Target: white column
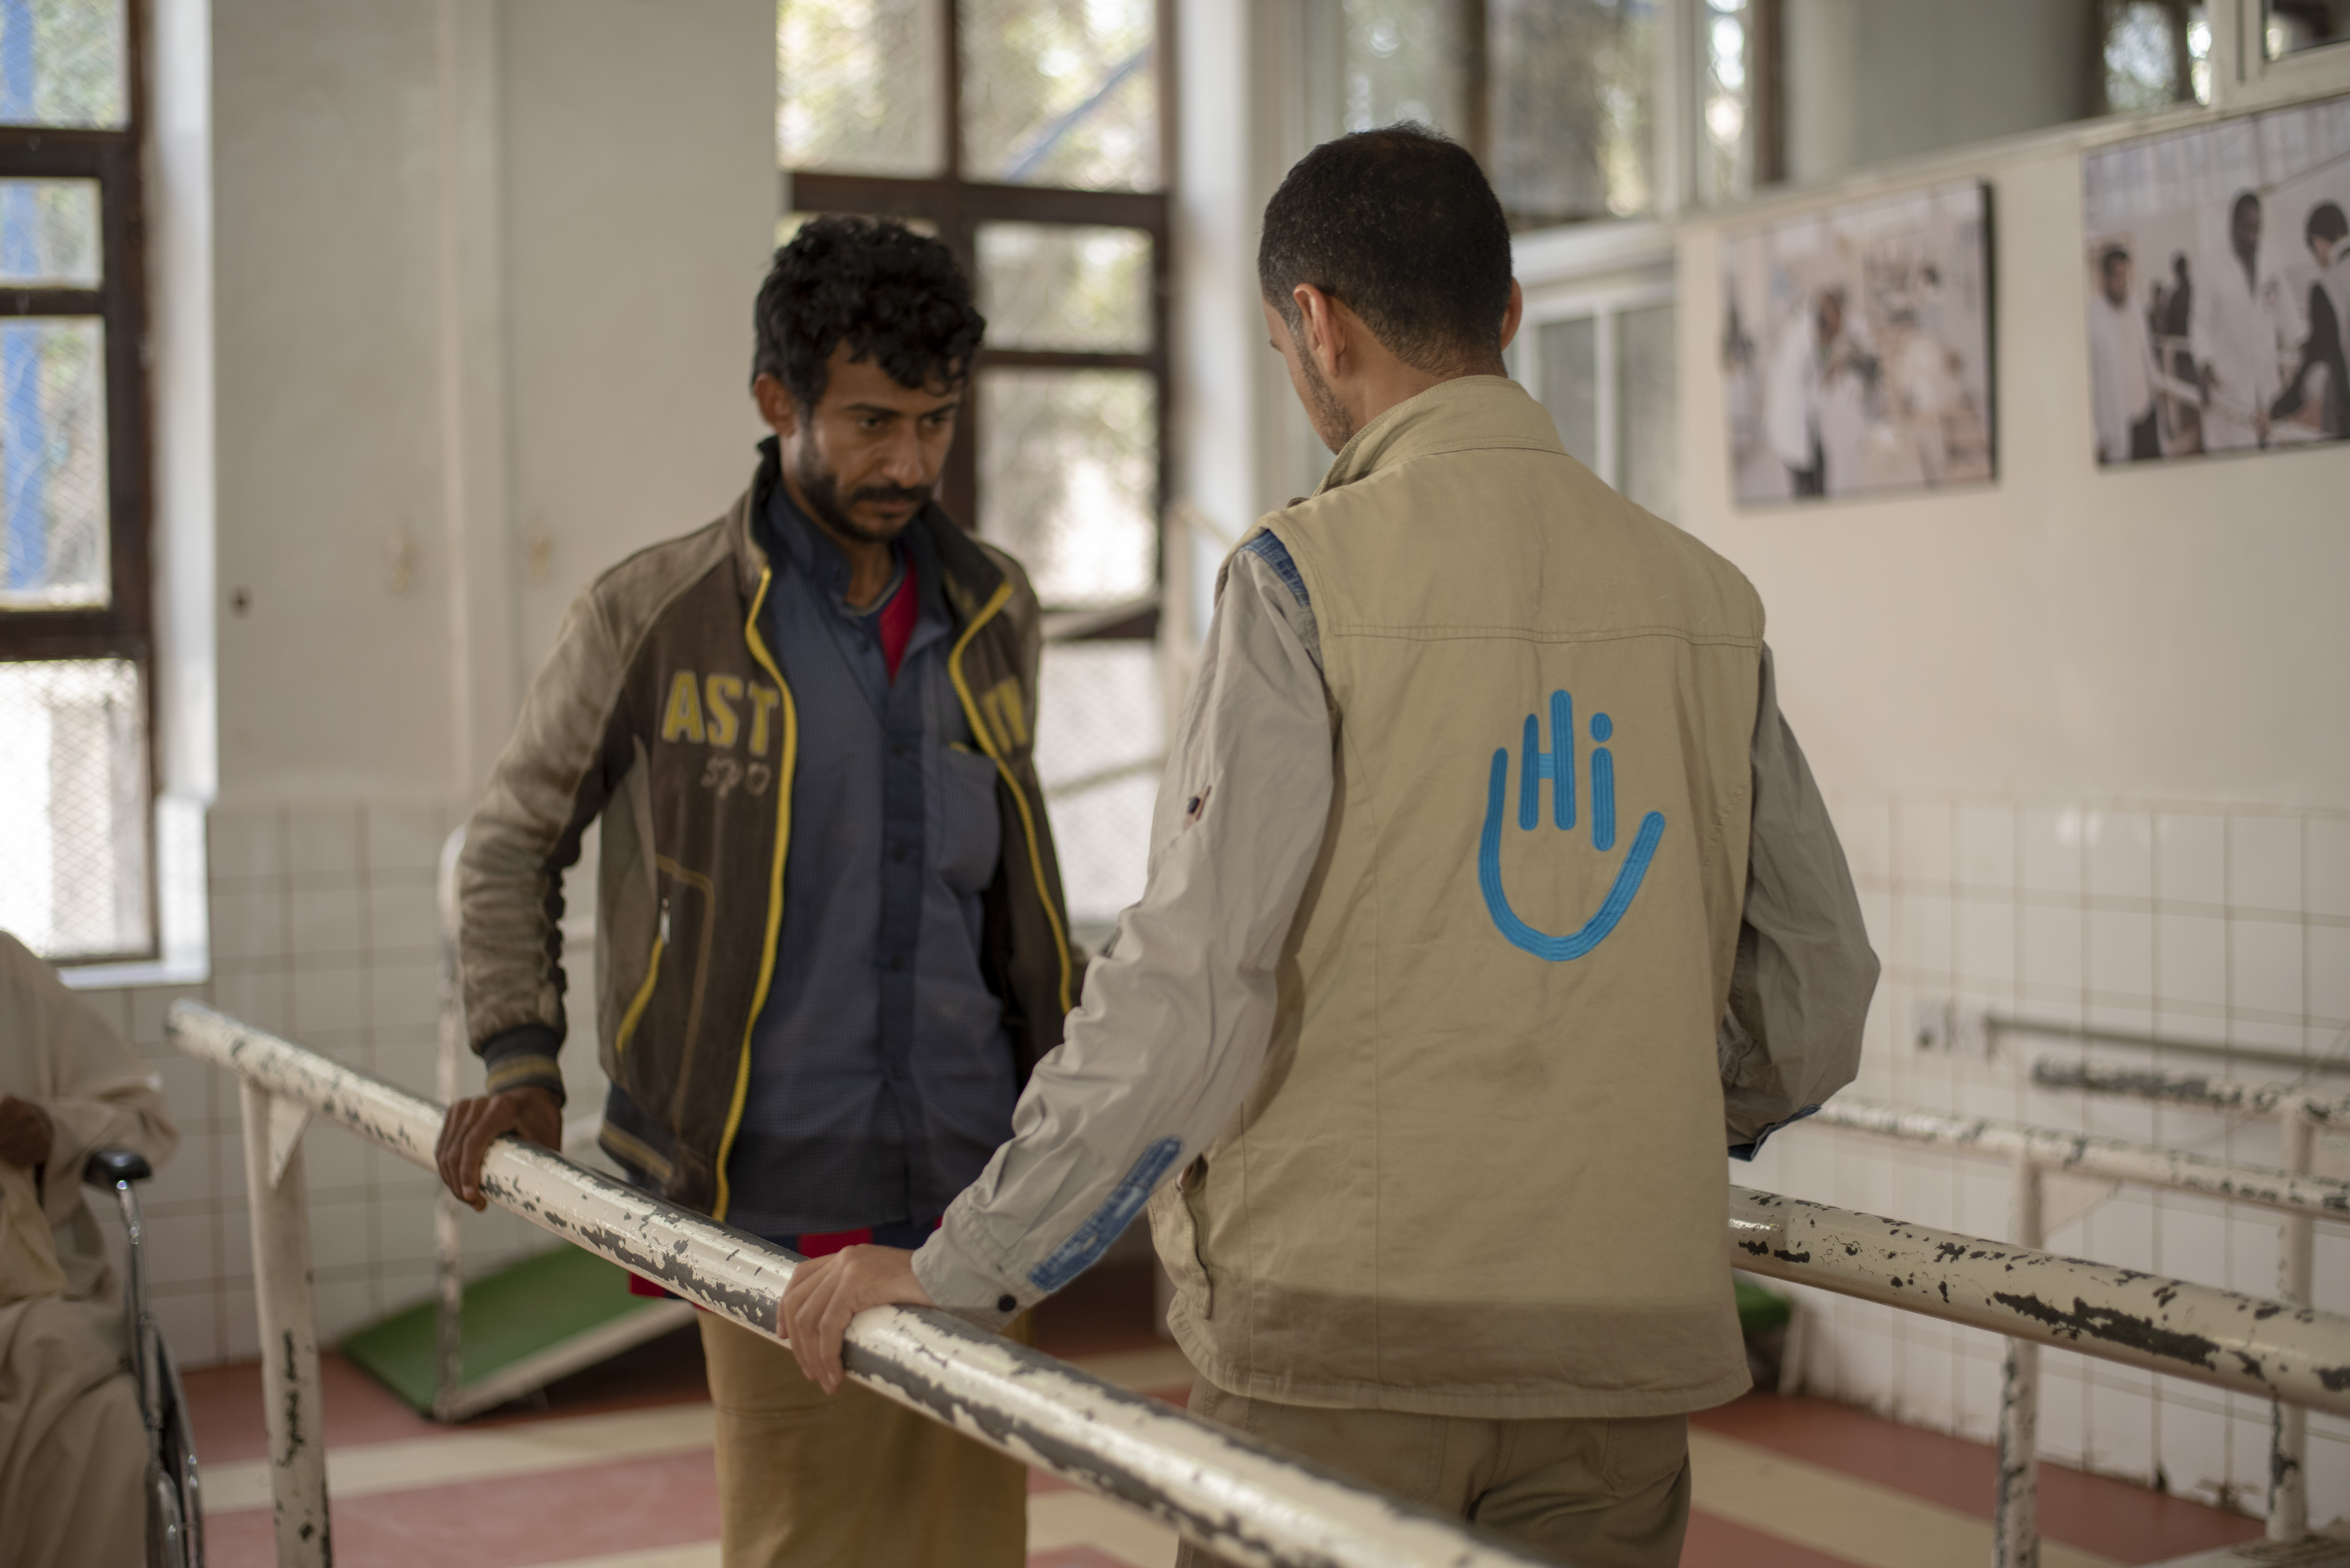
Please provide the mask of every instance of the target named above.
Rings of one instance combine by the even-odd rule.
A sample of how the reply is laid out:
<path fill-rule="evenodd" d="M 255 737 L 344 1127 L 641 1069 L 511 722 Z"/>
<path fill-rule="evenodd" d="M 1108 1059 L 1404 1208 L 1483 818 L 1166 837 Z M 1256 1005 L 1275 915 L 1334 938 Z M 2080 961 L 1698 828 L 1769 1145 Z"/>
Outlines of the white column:
<path fill-rule="evenodd" d="M 2302 1407 L 2280 1403 L 2272 1407 L 2272 1454 L 2266 1537 L 2272 1542 L 2297 1542 L 2308 1533 L 2307 1490 L 2305 1469 L 2307 1411 Z M 2305 1305 L 2311 1301 L 2314 1245 L 2313 1220 L 2303 1215 L 2287 1216 L 2279 1226 L 2278 1300 Z M 2283 1168 L 2296 1174 L 2307 1174 L 2311 1168 L 2314 1127 L 2298 1098 L 2289 1098 L 2280 1110 Z"/>
<path fill-rule="evenodd" d="M 448 615 L 452 636 L 450 690 L 453 793 L 463 798 L 477 792 L 512 728 L 522 690 L 514 535 L 510 519 L 503 212 L 500 170 L 502 0 L 439 0 L 436 16 L 439 102 L 437 106 L 440 425 Z"/>
<path fill-rule="evenodd" d="M 277 1106 L 268 1092 L 245 1080 L 241 1084 L 245 1158 L 277 1559 L 280 1568 L 326 1568 L 331 1560 L 323 1432 L 303 1156 L 296 1132 L 280 1165 L 274 1155 L 273 1122 L 305 1114 L 291 1106 Z"/>

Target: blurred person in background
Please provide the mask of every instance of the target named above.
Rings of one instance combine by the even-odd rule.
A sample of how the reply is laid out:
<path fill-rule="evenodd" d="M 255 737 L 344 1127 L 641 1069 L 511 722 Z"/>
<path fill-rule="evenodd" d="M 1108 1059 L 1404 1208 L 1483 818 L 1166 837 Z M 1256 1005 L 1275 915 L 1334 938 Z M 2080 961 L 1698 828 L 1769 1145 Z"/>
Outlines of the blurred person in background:
<path fill-rule="evenodd" d="M 2099 292 L 2089 318 L 2098 462 L 2107 463 L 2156 459 L 2161 455 L 2154 399 L 2154 365 L 2147 319 L 2131 300 L 2131 257 L 2126 246 L 2107 245 L 2097 260 Z"/>
<path fill-rule="evenodd" d="M 1792 493 L 1798 498 L 1827 494 L 1827 464 L 1822 432 L 1822 390 L 1826 375 L 1827 348 L 1840 330 L 1842 301 L 1840 293 L 1823 289 L 1810 298 L 1796 320 L 1788 323 L 1771 356 L 1764 395 L 1764 427 L 1772 448 L 1788 472 Z"/>
<path fill-rule="evenodd" d="M 1679 1560 L 1690 1504 L 1686 1417 L 1750 1386 L 1722 1236 L 1727 1165 L 1852 1079 L 1877 969 L 1835 829 L 1779 709 L 1759 597 L 1728 561 L 1610 491 L 1565 452 L 1548 412 L 1507 376 L 1503 356 L 1522 312 L 1505 215 L 1471 153 L 1420 127 L 1397 126 L 1326 143 L 1295 167 L 1267 208 L 1258 264 L 1267 332 L 1334 462 L 1316 493 L 1260 521 L 1232 554 L 1157 802 L 1146 888 L 1088 974 L 1082 1007 L 1021 1098 L 1014 1137 L 918 1251 L 855 1247 L 796 1273 L 781 1315 L 810 1375 L 839 1387 L 841 1335 L 857 1311 L 894 1301 L 1002 1322 L 1076 1278 L 1144 1207 L 1176 1291 L 1169 1322 L 1197 1372 L 1192 1413 L 1582 1568 L 1666 1568 Z"/>
<path fill-rule="evenodd" d="M 2268 445 L 2272 405 L 2282 390 L 2281 361 L 2301 340 L 2300 324 L 2280 277 L 2262 258 L 2262 205 L 2259 196 L 2249 190 L 2237 195 L 2230 208 L 2228 254 L 2208 259 L 2194 295 L 2189 335 L 2203 392 L 2201 418 L 2204 451 L 2212 452 Z"/>
<path fill-rule="evenodd" d="M 120 1287 L 107 1261 L 102 1233 L 82 1198 L 81 1171 L 90 1153 L 104 1147 L 133 1149 L 159 1169 L 178 1143 L 156 1080 L 126 1042 L 15 937 L 0 931 L 0 1563 L 11 1568 L 116 1568 L 146 1561 L 149 1440 L 129 1366 L 129 1335 Z"/>
<path fill-rule="evenodd" d="M 1019 565 L 966 534 L 932 502 L 984 327 L 951 252 L 895 223 L 825 216 L 779 250 L 756 301 L 753 395 L 772 435 L 747 492 L 714 524 L 634 556 L 604 576 L 574 607 L 467 829 L 459 874 L 466 1023 L 490 1092 L 452 1106 L 439 1152 L 444 1181 L 479 1210 L 483 1155 L 496 1136 L 559 1143 L 566 1010 L 558 931 L 563 878 L 590 823 L 602 823 L 597 932 L 600 1062 L 611 1082 L 599 1143 L 639 1187 L 809 1256 L 874 1240 L 917 1245 L 1011 1132 L 1013 1106 L 1035 1061 L 1055 1044 L 1081 979 L 1033 757 L 1041 608 Z M 829 1400 L 781 1345 L 707 1314 L 700 1324 L 714 1406 L 723 1563 L 1014 1568 L 1024 1561 L 1025 1477 L 1021 1464 L 863 1388 Z"/>
<path fill-rule="evenodd" d="M 2344 382 L 2350 362 L 2350 225 L 2340 204 L 2329 200 L 2314 204 L 2306 219 L 2303 236 L 2318 273 L 2311 284 L 2303 311 L 2306 330 L 2300 367 L 2272 410 L 2275 419 L 2299 416 L 2325 439 L 2350 439 L 2350 387 Z"/>

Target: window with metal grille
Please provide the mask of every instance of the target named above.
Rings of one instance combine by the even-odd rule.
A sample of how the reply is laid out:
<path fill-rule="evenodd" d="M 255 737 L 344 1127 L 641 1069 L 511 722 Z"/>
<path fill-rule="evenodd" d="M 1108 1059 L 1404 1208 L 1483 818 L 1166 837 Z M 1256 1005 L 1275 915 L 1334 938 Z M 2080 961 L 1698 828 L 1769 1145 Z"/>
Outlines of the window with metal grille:
<path fill-rule="evenodd" d="M 1098 927 L 1138 893 L 1161 738 L 1155 662 L 1161 514 L 1169 485 L 1168 203 L 1161 170 L 1171 140 L 1171 0 L 781 0 L 778 12 L 778 137 L 786 230 L 816 213 L 898 216 L 946 242 L 972 277 L 988 328 L 940 492 L 948 514 L 1022 560 L 1048 614 L 1037 748 L 1074 919 Z"/>
<path fill-rule="evenodd" d="M 52 960 L 143 958 L 155 950 L 149 675 L 151 639 L 140 137 L 139 7 L 123 0 L 0 0 L 0 925 Z"/>

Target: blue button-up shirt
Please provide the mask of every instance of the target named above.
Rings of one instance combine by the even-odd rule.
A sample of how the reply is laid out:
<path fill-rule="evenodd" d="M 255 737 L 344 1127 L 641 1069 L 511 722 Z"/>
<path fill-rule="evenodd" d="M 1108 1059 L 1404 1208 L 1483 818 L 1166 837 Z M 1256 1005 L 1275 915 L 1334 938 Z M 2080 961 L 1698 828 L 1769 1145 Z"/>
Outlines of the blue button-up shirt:
<path fill-rule="evenodd" d="M 982 971 L 983 893 L 994 876 L 1001 846 L 994 765 L 976 746 L 947 670 L 953 629 L 937 563 L 916 529 L 898 544 L 898 592 L 910 563 L 920 606 L 917 623 L 893 681 L 880 647 L 879 612 L 890 592 L 862 611 L 847 606 L 848 562 L 776 484 L 761 533 L 774 566 L 766 629 L 796 711 L 798 738 L 781 921 L 771 987 L 753 1030 L 749 1093 L 728 1164 L 732 1224 L 774 1238 L 935 1219 L 1009 1136 L 1017 1086 L 1012 1040 Z"/>

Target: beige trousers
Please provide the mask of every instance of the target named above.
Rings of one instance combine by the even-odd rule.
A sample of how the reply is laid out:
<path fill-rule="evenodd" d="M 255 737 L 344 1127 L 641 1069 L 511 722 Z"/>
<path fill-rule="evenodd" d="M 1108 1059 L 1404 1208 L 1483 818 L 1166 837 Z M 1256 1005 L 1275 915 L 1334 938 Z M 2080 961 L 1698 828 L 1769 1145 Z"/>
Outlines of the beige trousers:
<path fill-rule="evenodd" d="M 1022 1568 L 1025 1558 L 1025 1472 L 1021 1464 L 852 1382 L 829 1398 L 801 1373 L 790 1349 L 724 1319 L 704 1313 L 700 1322 L 710 1389 L 716 1414 L 715 1450 L 724 1568 Z M 1024 1317 L 1014 1336 L 1026 1338 Z"/>
<path fill-rule="evenodd" d="M 1585 1568 L 1674 1568 L 1679 1560 L 1690 1501 L 1686 1417 L 1602 1419 L 1479 1419 L 1367 1410 L 1303 1407 L 1232 1395 L 1199 1378 L 1189 1407 L 1195 1416 L 1303 1455 L 1342 1475 L 1492 1532 L 1536 1553 Z M 1178 1556 L 1178 1568 L 1215 1568 L 1222 1561 L 1186 1542 Z"/>

